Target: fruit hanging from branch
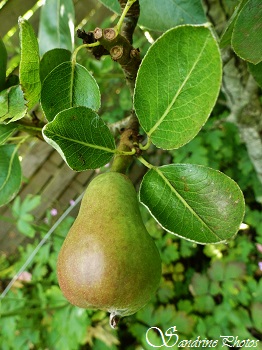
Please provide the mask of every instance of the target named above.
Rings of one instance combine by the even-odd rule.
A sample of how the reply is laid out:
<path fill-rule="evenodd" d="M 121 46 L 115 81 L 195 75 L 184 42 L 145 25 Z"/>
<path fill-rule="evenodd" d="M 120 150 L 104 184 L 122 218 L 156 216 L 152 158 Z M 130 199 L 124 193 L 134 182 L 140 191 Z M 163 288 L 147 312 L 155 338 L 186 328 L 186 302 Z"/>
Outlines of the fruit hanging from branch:
<path fill-rule="evenodd" d="M 161 279 L 161 262 L 158 250 L 153 239 L 147 231 L 140 214 L 137 195 L 132 183 L 126 175 L 112 171 L 97 176 L 89 185 L 84 195 L 78 215 L 65 240 L 58 257 L 57 269 L 59 285 L 66 298 L 73 304 L 82 308 L 91 308 L 105 310 L 110 312 L 110 324 L 114 329 L 120 317 L 133 314 L 145 305 L 155 293 Z"/>

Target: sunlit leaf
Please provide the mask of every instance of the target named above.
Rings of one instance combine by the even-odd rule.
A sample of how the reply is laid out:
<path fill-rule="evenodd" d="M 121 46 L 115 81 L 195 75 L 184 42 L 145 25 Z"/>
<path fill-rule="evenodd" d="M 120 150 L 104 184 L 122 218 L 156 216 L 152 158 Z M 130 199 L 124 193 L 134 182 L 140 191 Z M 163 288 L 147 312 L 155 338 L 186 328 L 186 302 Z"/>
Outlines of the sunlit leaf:
<path fill-rule="evenodd" d="M 26 100 L 28 109 L 30 109 L 39 101 L 41 88 L 40 75 L 40 65 L 38 43 L 33 28 L 30 23 L 26 20 L 20 16 L 18 24 L 20 29 L 19 35 L 20 39 L 21 52 L 21 56 L 19 70 L 20 83 Z"/>
<path fill-rule="evenodd" d="M 41 57 L 45 52 L 57 48 L 63 48 L 72 51 L 74 43 L 74 20 L 75 22 L 74 4 L 72 0 L 47 0 L 41 9 L 38 39 L 39 37 L 39 45 Z"/>
<path fill-rule="evenodd" d="M 222 74 L 221 59 L 217 43 L 210 29 L 204 26 L 188 26 L 177 27 L 166 32 L 151 46 L 144 58 L 139 69 L 137 77 L 134 98 L 134 105 L 140 124 L 153 143 L 158 147 L 165 149 L 171 149 L 180 147 L 194 138 L 208 118 L 215 104 L 220 88 Z"/>

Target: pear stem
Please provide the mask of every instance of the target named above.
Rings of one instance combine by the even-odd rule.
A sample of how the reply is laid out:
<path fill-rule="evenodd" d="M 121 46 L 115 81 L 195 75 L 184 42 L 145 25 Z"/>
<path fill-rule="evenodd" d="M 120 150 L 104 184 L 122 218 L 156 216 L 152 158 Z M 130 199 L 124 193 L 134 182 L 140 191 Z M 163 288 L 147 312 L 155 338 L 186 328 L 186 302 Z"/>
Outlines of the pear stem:
<path fill-rule="evenodd" d="M 124 130 L 121 136 L 119 144 L 117 150 L 121 151 L 115 155 L 110 171 L 119 172 L 125 174 L 126 174 L 127 171 L 133 159 L 133 155 L 137 152 L 135 152 L 136 139 L 135 134 L 133 129 L 128 129 Z M 133 154 L 129 155 L 120 154 L 123 152 L 129 152 L 131 151 L 134 150 Z"/>

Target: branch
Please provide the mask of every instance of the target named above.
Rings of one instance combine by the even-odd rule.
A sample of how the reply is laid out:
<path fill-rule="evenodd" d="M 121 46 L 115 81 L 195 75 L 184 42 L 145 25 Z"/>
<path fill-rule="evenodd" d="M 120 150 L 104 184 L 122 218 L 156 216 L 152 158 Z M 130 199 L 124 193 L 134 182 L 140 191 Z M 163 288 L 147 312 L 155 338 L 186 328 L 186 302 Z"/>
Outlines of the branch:
<path fill-rule="evenodd" d="M 140 13 L 140 8 L 139 1 L 137 0 L 130 8 L 126 15 L 122 28 L 121 34 L 132 44 L 133 42 L 133 35 L 135 28 L 137 24 Z M 118 0 L 120 4 L 121 8 L 122 12 L 126 6 L 127 0 Z"/>

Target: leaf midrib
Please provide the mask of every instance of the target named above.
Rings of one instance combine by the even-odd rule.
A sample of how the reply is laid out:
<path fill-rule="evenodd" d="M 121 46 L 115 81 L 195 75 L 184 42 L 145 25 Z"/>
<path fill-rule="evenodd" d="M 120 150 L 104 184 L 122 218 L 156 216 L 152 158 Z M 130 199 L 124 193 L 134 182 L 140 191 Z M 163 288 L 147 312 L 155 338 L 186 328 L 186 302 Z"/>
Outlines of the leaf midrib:
<path fill-rule="evenodd" d="M 155 124 L 149 131 L 147 134 L 149 138 L 155 132 L 159 126 L 164 120 L 169 113 L 175 102 L 182 91 L 187 82 L 200 59 L 207 44 L 209 38 L 208 35 L 201 50 L 195 62 L 192 66 L 189 72 L 185 78 L 183 82 L 175 95 L 172 100 L 170 104 L 169 104 L 164 112 L 160 118 Z"/>
<path fill-rule="evenodd" d="M 177 191 L 172 185 L 168 179 L 165 176 L 160 169 L 156 168 L 154 168 L 154 169 L 170 188 L 171 190 L 175 195 L 192 214 L 193 216 L 197 218 L 197 220 L 201 222 L 203 226 L 207 228 L 215 237 L 221 241 L 224 241 L 224 239 L 223 239 L 216 234 L 207 224 L 193 209 L 186 201 Z"/>
<path fill-rule="evenodd" d="M 116 150 L 101 146 L 92 144 L 78 140 L 73 139 L 56 133 L 46 128 L 45 127 L 44 131 L 47 130 L 49 134 L 52 134 L 65 140 L 76 143 L 83 145 L 87 147 L 102 150 L 111 153 L 116 153 Z M 45 135 L 49 140 L 50 138 L 49 136 L 45 134 Z M 53 139 L 51 140 L 57 144 L 57 142 Z"/>

